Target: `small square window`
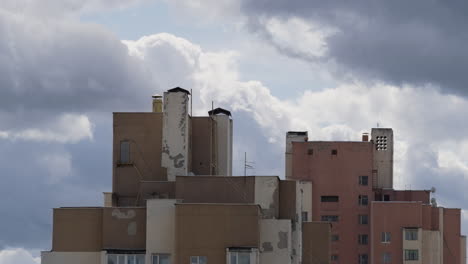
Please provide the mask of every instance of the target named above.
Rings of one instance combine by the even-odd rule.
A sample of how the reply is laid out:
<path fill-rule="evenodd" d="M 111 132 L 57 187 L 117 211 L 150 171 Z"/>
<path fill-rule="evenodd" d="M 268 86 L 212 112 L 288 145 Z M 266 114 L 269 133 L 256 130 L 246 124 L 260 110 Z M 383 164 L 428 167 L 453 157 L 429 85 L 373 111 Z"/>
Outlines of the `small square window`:
<path fill-rule="evenodd" d="M 334 261 L 338 261 L 339 260 L 339 256 L 337 255 L 331 255 L 331 260 Z"/>
<path fill-rule="evenodd" d="M 121 141 L 120 144 L 120 163 L 125 164 L 129 164 L 130 162 L 130 142 L 128 141 Z"/>
<path fill-rule="evenodd" d="M 338 152 L 337 149 L 332 149 L 331 151 L 331 155 L 337 155 Z"/>
<path fill-rule="evenodd" d="M 391 253 L 385 252 L 384 254 L 383 252 L 382 258 L 382 262 L 385 264 L 391 263 Z"/>
<path fill-rule="evenodd" d="M 368 243 L 368 235 L 366 234 L 362 234 L 358 235 L 358 243 L 361 245 L 367 245 Z"/>
<path fill-rule="evenodd" d="M 368 223 L 368 215 L 359 215 L 358 218 L 358 223 L 362 225 L 367 225 Z"/>
<path fill-rule="evenodd" d="M 390 243 L 391 241 L 391 233 L 389 232 L 382 232 L 381 235 L 381 242 L 384 243 Z"/>
<path fill-rule="evenodd" d="M 390 201 L 390 195 L 386 194 L 385 196 L 384 194 L 384 201 Z"/>
<path fill-rule="evenodd" d="M 368 204 L 368 196 L 366 195 L 359 195 L 358 200 L 359 198 L 359 205 L 363 206 L 367 206 Z"/>
<path fill-rule="evenodd" d="M 418 240 L 418 229 L 405 229 L 405 240 Z"/>
<path fill-rule="evenodd" d="M 362 264 L 368 264 L 368 255 L 366 254 L 359 254 L 358 258 L 359 262 L 357 263 Z"/>
<path fill-rule="evenodd" d="M 303 211 L 301 215 L 302 217 L 302 222 L 308 222 L 308 212 L 307 211 Z"/>
<path fill-rule="evenodd" d="M 321 217 L 321 221 L 332 222 L 338 222 L 339 220 L 339 216 L 335 215 L 322 215 Z"/>
<path fill-rule="evenodd" d="M 404 250 L 405 260 L 419 260 L 419 254 L 418 250 L 409 249 L 411 250 L 404 249 L 406 250 Z"/>
<path fill-rule="evenodd" d="M 168 254 L 154 254 L 152 257 L 152 264 L 170 264 L 170 255 Z"/>
<path fill-rule="evenodd" d="M 334 242 L 339 241 L 339 235 L 335 234 L 333 235 L 331 235 L 331 241 Z"/>
<path fill-rule="evenodd" d="M 359 185 L 366 186 L 368 185 L 368 176 L 359 176 Z"/>

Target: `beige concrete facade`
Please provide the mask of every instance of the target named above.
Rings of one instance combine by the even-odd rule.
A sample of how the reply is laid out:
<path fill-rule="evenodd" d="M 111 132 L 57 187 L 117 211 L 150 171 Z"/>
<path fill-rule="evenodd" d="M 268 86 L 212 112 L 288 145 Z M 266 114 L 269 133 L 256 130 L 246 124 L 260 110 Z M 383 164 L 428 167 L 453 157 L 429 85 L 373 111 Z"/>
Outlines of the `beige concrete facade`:
<path fill-rule="evenodd" d="M 146 239 L 146 263 L 151 263 L 151 256 L 154 254 L 167 254 L 170 256 L 170 260 L 174 261 L 176 259 L 175 240 L 175 232 L 176 228 L 175 212 L 176 205 L 177 200 L 169 199 L 152 199 L 147 201 L 147 213 L 146 228 L 147 232 Z"/>
<path fill-rule="evenodd" d="M 216 166 L 213 175 L 228 176 L 232 176 L 232 142 L 233 125 L 230 116 L 223 114 L 218 114 L 216 115 L 210 115 L 213 119 L 214 123 L 214 128 L 213 137 L 215 156 L 216 157 L 215 162 Z"/>
<path fill-rule="evenodd" d="M 330 257 L 331 253 L 331 224 L 327 222 L 307 222 L 303 224 L 303 229 L 302 235 L 303 239 L 302 260 L 302 264 L 327 264 L 331 263 Z"/>
<path fill-rule="evenodd" d="M 393 188 L 393 155 L 394 147 L 393 134 L 393 130 L 389 128 L 372 128 L 371 135 L 374 147 L 374 155 L 373 159 L 374 163 L 373 180 L 373 184 L 374 188 Z"/>
<path fill-rule="evenodd" d="M 260 222 L 260 264 L 290 264 L 291 262 L 292 251 L 291 238 L 291 221 L 286 219 L 282 220 L 276 219 L 262 219 Z"/>
<path fill-rule="evenodd" d="M 107 264 L 106 257 L 106 251 L 101 252 L 41 252 L 41 263 L 50 264 L 84 264 L 82 263 L 91 264 Z"/>

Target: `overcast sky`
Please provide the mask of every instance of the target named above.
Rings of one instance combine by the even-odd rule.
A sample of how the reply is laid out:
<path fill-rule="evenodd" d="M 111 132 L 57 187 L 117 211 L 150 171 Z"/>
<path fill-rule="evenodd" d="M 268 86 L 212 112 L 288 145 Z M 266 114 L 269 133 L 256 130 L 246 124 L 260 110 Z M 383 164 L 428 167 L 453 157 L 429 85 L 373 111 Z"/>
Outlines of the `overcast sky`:
<path fill-rule="evenodd" d="M 52 208 L 64 206 L 102 205 L 102 191 L 111 191 L 111 167 L 112 111 L 151 111 L 151 95 L 176 86 L 194 90 L 194 113 L 206 115 L 212 104 L 232 110 L 235 124 L 234 173 L 241 174 L 244 151 L 255 164 L 251 174 L 284 176 L 284 135 L 287 130 L 308 130 L 310 140 L 359 140 L 361 134 L 376 126 L 393 128 L 395 136 L 395 189 L 438 189 L 434 195 L 441 206 L 463 208 L 463 230 L 468 226 L 468 103 L 467 2 L 463 0 L 443 1 L 412 0 L 374 1 L 314 0 L 2 0 L 0 4 L 0 170 L 2 182 L 0 186 L 0 264 L 38 263 L 39 251 L 51 249 Z"/>

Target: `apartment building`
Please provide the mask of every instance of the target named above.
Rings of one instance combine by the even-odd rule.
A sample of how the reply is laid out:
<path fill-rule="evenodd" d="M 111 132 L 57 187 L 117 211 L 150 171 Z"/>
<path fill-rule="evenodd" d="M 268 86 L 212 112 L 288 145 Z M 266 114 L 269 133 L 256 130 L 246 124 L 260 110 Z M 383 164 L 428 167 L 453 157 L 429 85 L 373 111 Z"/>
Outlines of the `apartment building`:
<path fill-rule="evenodd" d="M 393 190 L 393 155 L 394 145 L 392 128 L 372 128 L 370 141 L 367 133 L 362 135 L 362 141 L 357 142 L 319 141 L 308 141 L 308 132 L 288 132 L 286 136 L 286 165 L 285 172 L 287 180 L 311 181 L 312 185 L 312 221 L 327 221 L 332 224 L 331 235 L 331 263 L 356 263 L 360 264 L 403 263 L 444 264 L 466 263 L 466 237 L 461 235 L 460 216 L 460 209 L 439 208 L 430 196 L 433 190 Z"/>
<path fill-rule="evenodd" d="M 232 176 L 232 132 L 233 120 L 229 111 L 219 108 L 209 111 L 208 116 L 191 116 L 190 94 L 187 90 L 177 87 L 153 98 L 153 111 L 145 113 L 113 113 L 113 153 L 112 192 L 104 193 L 103 207 L 63 207 L 53 209 L 52 251 L 42 252 L 42 264 L 73 264 L 77 263 L 98 264 L 167 264 L 171 263 L 204 264 L 269 264 L 330 263 L 331 237 L 332 223 L 321 221 L 313 221 L 313 199 L 311 182 L 303 180 L 282 180 L 275 176 Z"/>

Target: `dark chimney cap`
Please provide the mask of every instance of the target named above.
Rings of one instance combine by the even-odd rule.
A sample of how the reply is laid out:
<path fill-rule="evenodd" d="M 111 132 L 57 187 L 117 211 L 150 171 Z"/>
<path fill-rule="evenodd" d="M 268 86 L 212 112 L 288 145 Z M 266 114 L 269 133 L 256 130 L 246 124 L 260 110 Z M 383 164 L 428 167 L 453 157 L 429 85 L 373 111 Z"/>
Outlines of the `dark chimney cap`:
<path fill-rule="evenodd" d="M 308 134 L 308 132 L 306 131 L 289 131 L 288 130 L 287 135 L 292 135 L 303 136 L 307 136 Z"/>
<path fill-rule="evenodd" d="M 228 116 L 232 116 L 230 111 L 226 110 L 222 108 L 217 108 L 213 110 L 211 110 L 207 113 L 211 116 L 211 115 L 224 114 Z"/>
<path fill-rule="evenodd" d="M 157 99 L 158 98 L 162 98 L 162 96 L 158 94 L 154 94 L 152 97 L 152 98 Z"/>
<path fill-rule="evenodd" d="M 180 87 L 176 87 L 174 88 L 170 89 L 166 92 L 172 93 L 173 92 L 182 92 L 190 95 L 190 92 L 187 90 Z"/>

